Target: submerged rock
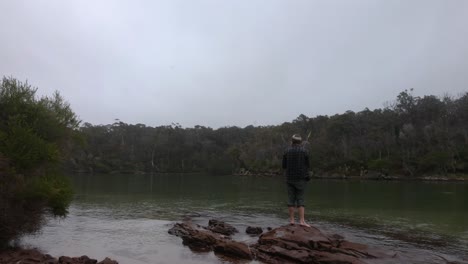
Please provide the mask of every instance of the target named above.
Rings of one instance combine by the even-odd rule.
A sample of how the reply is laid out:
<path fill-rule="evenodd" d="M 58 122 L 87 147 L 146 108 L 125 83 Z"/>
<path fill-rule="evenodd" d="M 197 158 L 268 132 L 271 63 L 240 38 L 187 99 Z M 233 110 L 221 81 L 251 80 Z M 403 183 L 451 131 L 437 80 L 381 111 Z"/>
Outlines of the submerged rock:
<path fill-rule="evenodd" d="M 396 254 L 373 248 L 366 245 L 347 241 L 338 235 L 327 236 L 318 229 L 314 227 L 306 227 L 298 225 L 287 225 L 276 228 L 261 235 L 256 243 L 249 245 L 245 243 L 231 240 L 229 237 L 218 234 L 210 229 L 197 226 L 187 223 L 176 223 L 169 231 L 169 233 L 181 237 L 184 245 L 188 246 L 194 250 L 213 251 L 217 254 L 239 259 L 256 260 L 267 263 L 323 263 L 330 264 L 334 263 L 345 264 L 361 264 L 370 263 L 369 260 L 392 259 Z M 216 226 L 225 226 L 228 224 L 218 221 Z"/>
<path fill-rule="evenodd" d="M 260 227 L 254 227 L 248 226 L 246 229 L 246 233 L 252 235 L 258 235 L 262 233 L 263 233 L 263 229 Z"/>

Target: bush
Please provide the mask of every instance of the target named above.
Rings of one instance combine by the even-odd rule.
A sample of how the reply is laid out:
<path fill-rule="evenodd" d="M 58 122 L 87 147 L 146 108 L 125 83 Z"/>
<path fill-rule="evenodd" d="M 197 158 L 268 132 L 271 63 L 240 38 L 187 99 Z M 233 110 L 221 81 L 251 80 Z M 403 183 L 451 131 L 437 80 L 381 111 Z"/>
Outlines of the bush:
<path fill-rule="evenodd" d="M 55 216 L 65 216 L 72 197 L 72 192 L 69 181 L 59 172 L 59 166 L 62 158 L 66 156 L 69 143 L 79 122 L 69 106 L 57 92 L 51 97 L 36 98 L 36 89 L 25 83 L 20 82 L 13 78 L 4 78 L 0 84 L 0 137 L 0 246 L 6 246 L 9 241 L 23 234 L 37 231 L 43 222 L 45 213 L 49 212 Z"/>

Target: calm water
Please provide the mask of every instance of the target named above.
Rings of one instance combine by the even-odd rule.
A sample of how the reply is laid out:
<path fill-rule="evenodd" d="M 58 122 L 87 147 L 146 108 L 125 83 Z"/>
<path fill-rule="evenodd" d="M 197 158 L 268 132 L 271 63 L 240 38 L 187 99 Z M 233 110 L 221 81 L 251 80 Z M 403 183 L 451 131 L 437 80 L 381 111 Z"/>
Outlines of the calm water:
<path fill-rule="evenodd" d="M 40 234 L 25 237 L 20 241 L 23 245 L 37 247 L 55 256 L 65 255 L 78 256 L 85 254 L 91 257 L 101 259 L 107 256 L 117 259 L 121 263 L 223 263 L 212 253 L 193 253 L 182 245 L 180 238 L 168 235 L 167 231 L 175 221 L 181 220 L 184 216 L 198 214 L 194 220 L 205 226 L 209 218 L 218 218 L 234 225 L 242 232 L 234 238 L 239 240 L 253 241 L 243 232 L 248 225 L 275 227 L 287 223 L 286 192 L 282 178 L 195 175 L 189 174 L 164 174 L 158 175 L 72 175 L 76 195 L 70 209 L 70 215 L 65 219 L 51 219 Z M 446 263 L 441 260 L 468 260 L 468 183 L 390 182 L 368 181 L 313 180 L 309 184 L 306 197 L 306 219 L 328 233 L 339 233 L 349 240 L 365 243 L 395 251 L 410 263 Z"/>

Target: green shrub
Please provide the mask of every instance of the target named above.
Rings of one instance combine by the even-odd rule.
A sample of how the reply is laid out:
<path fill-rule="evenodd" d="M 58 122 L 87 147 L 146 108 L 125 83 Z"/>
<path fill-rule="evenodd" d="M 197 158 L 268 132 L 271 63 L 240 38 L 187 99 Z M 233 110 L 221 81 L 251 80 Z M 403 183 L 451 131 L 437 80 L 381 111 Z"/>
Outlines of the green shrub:
<path fill-rule="evenodd" d="M 28 84 L 20 82 L 13 78 L 4 78 L 0 84 L 0 226 L 0 246 L 4 246 L 11 240 L 25 233 L 37 231 L 43 222 L 45 213 L 49 212 L 56 216 L 65 216 L 72 197 L 72 191 L 69 181 L 59 173 L 60 162 L 67 154 L 67 147 L 78 126 L 79 122 L 70 107 L 57 92 L 51 97 L 36 98 L 37 89 L 33 88 Z"/>

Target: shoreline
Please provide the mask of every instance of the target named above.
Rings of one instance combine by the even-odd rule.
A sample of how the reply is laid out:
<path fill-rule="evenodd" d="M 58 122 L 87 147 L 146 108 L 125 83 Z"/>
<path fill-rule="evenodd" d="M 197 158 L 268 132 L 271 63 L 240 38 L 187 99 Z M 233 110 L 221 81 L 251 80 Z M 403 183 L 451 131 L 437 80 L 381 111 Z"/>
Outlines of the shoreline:
<path fill-rule="evenodd" d="M 12 247 L 0 250 L 0 263 L 37 263 L 60 264 L 87 264 L 91 263 L 102 264 L 116 264 L 120 263 L 116 261 L 107 257 L 101 261 L 94 259 L 90 258 L 85 255 L 78 257 L 72 257 L 66 256 L 54 257 L 49 254 L 45 253 L 40 250 L 36 248 Z"/>
<path fill-rule="evenodd" d="M 325 175 L 321 176 L 311 176 L 311 179 L 337 180 L 357 180 L 380 181 L 418 181 L 447 182 L 468 182 L 468 175 L 436 176 L 419 176 L 415 177 L 397 176 L 357 176 L 335 175 Z M 233 176 L 243 176 L 247 177 L 251 176 L 258 177 L 283 177 L 283 174 L 263 173 L 251 173 L 247 174 L 233 174 Z"/>
<path fill-rule="evenodd" d="M 390 176 L 375 174 L 370 176 L 348 175 L 350 176 L 344 175 L 333 174 L 331 175 L 311 176 L 311 179 L 350 180 L 358 180 L 381 181 L 416 181 L 447 182 L 468 182 L 468 175 L 450 175 L 446 176 L 442 175 L 436 175 L 430 176 L 426 175 L 413 177 L 409 176 Z M 209 174 L 208 172 L 204 173 L 205 172 L 146 172 L 142 171 L 128 172 L 129 171 L 122 172 L 118 172 L 114 171 L 109 173 L 103 173 L 76 171 L 72 171 L 67 173 L 78 174 L 96 174 L 111 175 L 115 174 L 130 175 L 172 174 Z M 225 174 L 227 175 L 249 177 L 283 177 L 283 173 L 261 172 L 249 172 L 245 173 L 239 173 Z M 223 176 L 222 174 L 217 176 Z"/>

